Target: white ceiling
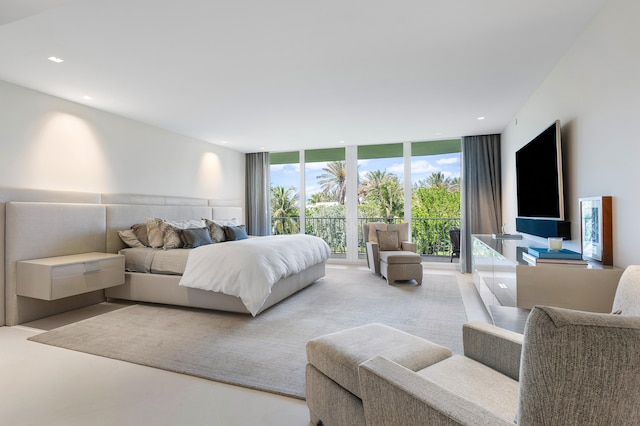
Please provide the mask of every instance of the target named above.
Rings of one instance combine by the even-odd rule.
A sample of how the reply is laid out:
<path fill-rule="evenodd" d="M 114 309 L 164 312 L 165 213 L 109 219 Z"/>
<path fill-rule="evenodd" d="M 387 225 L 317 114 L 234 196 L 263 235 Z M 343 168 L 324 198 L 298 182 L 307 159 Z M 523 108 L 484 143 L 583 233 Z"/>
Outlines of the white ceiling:
<path fill-rule="evenodd" d="M 206 141 L 243 152 L 272 151 L 352 145 L 428 140 L 501 132 L 607 0 L 239 0 L 0 0 L 0 79 Z M 52 55 L 64 59 L 59 65 L 46 59 Z"/>

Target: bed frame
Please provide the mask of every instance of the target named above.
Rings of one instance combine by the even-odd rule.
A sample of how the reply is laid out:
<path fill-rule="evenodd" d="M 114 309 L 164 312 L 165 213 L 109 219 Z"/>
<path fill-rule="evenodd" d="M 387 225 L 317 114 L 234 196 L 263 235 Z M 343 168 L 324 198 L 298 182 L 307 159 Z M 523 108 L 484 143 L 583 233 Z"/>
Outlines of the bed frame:
<path fill-rule="evenodd" d="M 219 293 L 178 286 L 179 276 L 134 273 L 125 273 L 125 284 L 115 287 L 52 301 L 45 301 L 16 295 L 16 263 L 21 260 L 67 255 L 94 251 L 116 253 L 125 246 L 117 234 L 117 230 L 128 229 L 132 224 L 144 222 L 146 217 L 157 217 L 170 220 L 203 218 L 216 219 L 236 219 L 244 223 L 243 208 L 238 200 L 212 200 L 192 198 L 123 194 L 94 194 L 0 188 L 0 220 L 4 243 L 0 250 L 4 262 L 0 262 L 2 270 L 0 292 L 0 324 L 15 325 L 111 299 L 158 303 L 244 313 L 250 314 L 239 298 Z M 261 312 L 309 285 L 325 275 L 325 262 L 276 282 L 271 294 L 262 307 Z"/>

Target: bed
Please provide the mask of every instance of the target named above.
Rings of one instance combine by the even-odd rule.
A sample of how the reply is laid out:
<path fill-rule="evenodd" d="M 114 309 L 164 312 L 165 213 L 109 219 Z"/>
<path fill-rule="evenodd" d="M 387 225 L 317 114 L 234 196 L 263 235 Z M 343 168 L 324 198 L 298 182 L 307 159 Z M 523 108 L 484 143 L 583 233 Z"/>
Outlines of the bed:
<path fill-rule="evenodd" d="M 126 285 L 106 289 L 106 296 L 112 298 L 179 305 L 248 313 L 254 316 L 324 276 L 324 266 L 329 254 L 329 248 L 323 240 L 309 235 L 283 235 L 250 238 L 204 245 L 194 248 L 181 248 L 169 249 L 145 247 L 126 248 L 119 251 L 125 257 Z"/>
<path fill-rule="evenodd" d="M 108 251 L 124 254 L 126 267 L 125 284 L 105 290 L 106 298 L 156 303 L 247 313 L 255 316 L 289 296 L 308 286 L 325 275 L 325 264 L 330 252 L 326 243 L 319 238 L 306 235 L 251 237 L 244 235 L 239 239 L 217 241 L 212 226 L 227 230 L 241 228 L 241 235 L 245 228 L 233 217 L 234 209 L 218 210 L 217 217 L 210 220 L 194 211 L 158 209 L 158 205 L 143 213 L 135 208 L 137 216 L 133 219 L 129 206 L 113 205 L 107 207 L 108 226 L 117 232 L 118 239 L 108 237 Z M 149 225 L 149 217 L 159 221 L 161 227 L 163 222 L 184 228 L 184 232 L 196 230 L 204 224 L 195 224 L 193 217 L 204 217 L 205 224 L 213 241 L 195 248 L 167 247 L 167 236 L 163 238 L 164 245 L 129 247 L 120 248 L 117 243 L 122 244 L 123 221 L 128 219 L 131 226 L 140 226 L 141 212 Z"/>

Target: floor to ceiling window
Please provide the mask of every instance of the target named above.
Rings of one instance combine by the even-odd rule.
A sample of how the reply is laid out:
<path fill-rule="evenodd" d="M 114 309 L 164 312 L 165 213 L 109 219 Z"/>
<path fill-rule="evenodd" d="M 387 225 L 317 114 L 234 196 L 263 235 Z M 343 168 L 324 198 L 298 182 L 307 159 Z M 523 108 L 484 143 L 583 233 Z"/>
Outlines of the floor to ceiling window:
<path fill-rule="evenodd" d="M 460 140 L 445 140 L 430 142 L 417 142 L 411 144 L 412 219 L 412 227 L 414 242 L 416 242 L 420 253 L 435 259 L 450 256 L 452 247 L 449 231 L 460 228 Z"/>
<path fill-rule="evenodd" d="M 364 222 L 380 222 L 395 223 L 404 221 L 404 170 L 403 143 L 395 144 L 358 146 L 357 152 L 358 164 L 358 252 L 361 258 L 365 252 L 363 236 L 361 230 Z"/>
<path fill-rule="evenodd" d="M 452 249 L 448 231 L 460 227 L 460 140 L 454 140 L 355 146 L 343 148 L 308 150 L 270 154 L 271 166 L 272 225 L 274 234 L 305 233 L 323 238 L 331 248 L 333 257 L 346 257 L 349 262 L 363 257 L 364 251 L 361 231 L 363 222 L 379 221 L 394 222 L 410 221 L 412 225 L 412 239 L 427 260 L 448 260 Z M 348 170 L 353 174 L 358 184 L 350 183 Z"/>
<path fill-rule="evenodd" d="M 300 232 L 300 153 L 297 151 L 293 152 L 270 153 L 271 197 L 271 214 L 272 234 L 276 235 L 281 234 L 294 234 Z"/>
<path fill-rule="evenodd" d="M 305 150 L 305 199 L 306 203 L 305 216 L 305 233 L 323 238 L 328 244 L 334 257 L 345 257 L 347 248 L 346 210 L 345 204 L 347 195 L 347 178 L 344 148 Z"/>

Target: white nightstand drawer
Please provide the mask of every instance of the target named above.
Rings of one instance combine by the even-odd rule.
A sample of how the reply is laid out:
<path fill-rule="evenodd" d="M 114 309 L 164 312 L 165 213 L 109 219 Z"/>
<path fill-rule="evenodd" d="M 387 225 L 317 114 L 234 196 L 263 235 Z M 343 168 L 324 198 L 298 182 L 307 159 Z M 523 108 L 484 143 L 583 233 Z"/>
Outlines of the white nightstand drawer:
<path fill-rule="evenodd" d="M 30 260 L 17 262 L 17 295 L 31 297 L 46 300 L 53 300 L 124 284 L 124 256 L 105 253 L 84 253 L 82 254 Z"/>
<path fill-rule="evenodd" d="M 92 272 L 101 271 L 107 269 L 116 269 L 122 267 L 122 259 L 117 257 L 112 258 L 107 258 L 88 260 L 84 260 L 80 262 L 74 263 L 63 264 L 52 266 L 52 278 L 58 278 L 76 275 L 80 275 Z"/>

